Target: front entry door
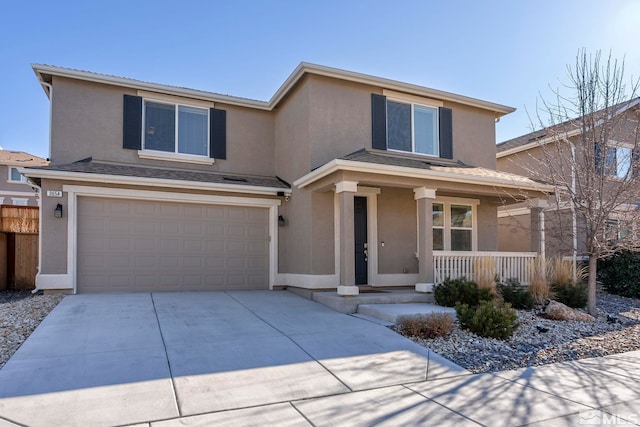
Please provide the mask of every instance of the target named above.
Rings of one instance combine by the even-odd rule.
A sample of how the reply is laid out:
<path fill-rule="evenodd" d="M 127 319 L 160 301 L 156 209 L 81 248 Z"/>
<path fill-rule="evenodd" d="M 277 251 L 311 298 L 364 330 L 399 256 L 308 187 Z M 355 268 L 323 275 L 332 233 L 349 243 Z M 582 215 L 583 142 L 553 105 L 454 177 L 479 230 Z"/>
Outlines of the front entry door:
<path fill-rule="evenodd" d="M 364 285 L 368 283 L 368 257 L 367 226 L 367 197 L 354 197 L 354 211 L 355 255 L 355 281 L 356 285 Z"/>

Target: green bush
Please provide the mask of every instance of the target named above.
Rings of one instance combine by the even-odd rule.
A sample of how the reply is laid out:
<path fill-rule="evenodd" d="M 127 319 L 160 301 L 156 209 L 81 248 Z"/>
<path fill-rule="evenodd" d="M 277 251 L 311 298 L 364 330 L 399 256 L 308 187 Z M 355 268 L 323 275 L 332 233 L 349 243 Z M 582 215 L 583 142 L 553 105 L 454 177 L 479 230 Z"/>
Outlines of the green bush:
<path fill-rule="evenodd" d="M 454 319 L 451 313 L 434 313 L 426 315 L 402 316 L 398 321 L 398 325 L 402 334 L 406 336 L 413 336 L 426 339 L 429 339 L 447 335 L 453 330 L 454 324 Z"/>
<path fill-rule="evenodd" d="M 554 295 L 553 299 L 566 305 L 573 308 L 584 308 L 586 305 L 588 300 L 587 289 L 586 285 L 580 283 L 576 284 L 563 284 L 565 285 L 552 284 L 551 288 Z"/>
<path fill-rule="evenodd" d="M 518 280 L 519 279 L 512 278 L 505 280 L 505 283 L 498 283 L 497 288 L 498 292 L 502 297 L 504 301 L 511 304 L 513 308 L 529 310 L 535 306 L 535 300 L 529 291 L 521 286 Z"/>
<path fill-rule="evenodd" d="M 482 301 L 493 300 L 491 290 L 486 288 L 479 288 L 476 283 L 465 278 L 455 279 L 446 278 L 443 283 L 436 286 L 434 292 L 434 296 L 436 303 L 442 306 L 453 307 L 458 303 L 463 304 L 467 304 L 471 306 L 476 306 Z"/>
<path fill-rule="evenodd" d="M 482 337 L 494 338 L 502 340 L 508 340 L 519 326 L 516 312 L 509 303 L 495 303 L 491 301 L 482 301 L 479 306 L 475 307 L 464 304 L 457 304 L 455 307 L 461 327 L 468 329 L 472 332 Z"/>
<path fill-rule="evenodd" d="M 609 258 L 603 259 L 598 261 L 598 280 L 607 292 L 627 297 L 640 298 L 640 252 L 633 252 L 628 251 L 615 254 Z"/>

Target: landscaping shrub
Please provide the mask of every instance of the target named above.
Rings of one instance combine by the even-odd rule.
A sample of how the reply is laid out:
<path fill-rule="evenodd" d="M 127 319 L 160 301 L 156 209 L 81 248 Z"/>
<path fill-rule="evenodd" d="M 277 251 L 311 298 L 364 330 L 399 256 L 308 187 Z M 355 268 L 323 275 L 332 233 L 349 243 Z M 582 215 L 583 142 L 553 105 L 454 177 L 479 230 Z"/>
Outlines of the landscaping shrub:
<path fill-rule="evenodd" d="M 603 259 L 598 261 L 598 280 L 607 292 L 627 297 L 640 298 L 640 252 L 634 252 L 626 251 L 615 254 L 609 258 Z"/>
<path fill-rule="evenodd" d="M 583 308 L 586 306 L 588 298 L 586 285 L 581 283 L 575 284 L 559 284 L 555 283 L 551 285 L 554 295 L 554 300 L 555 300 L 573 308 Z"/>
<path fill-rule="evenodd" d="M 482 301 L 479 306 L 475 307 L 464 304 L 456 304 L 456 310 L 461 327 L 468 329 L 472 332 L 482 337 L 494 338 L 502 340 L 508 340 L 519 326 L 516 312 L 509 303 L 498 303 L 491 301 Z"/>
<path fill-rule="evenodd" d="M 515 278 L 510 278 L 505 281 L 505 283 L 498 283 L 497 288 L 499 293 L 505 302 L 510 303 L 515 308 L 529 310 L 535 306 L 535 300 L 529 291 L 521 286 L 520 282 Z"/>
<path fill-rule="evenodd" d="M 480 301 L 492 300 L 493 296 L 490 290 L 485 288 L 479 288 L 476 283 L 465 278 L 455 279 L 446 278 L 443 283 L 436 286 L 434 292 L 434 296 L 436 303 L 442 306 L 453 307 L 458 303 L 473 306 L 479 305 Z"/>
<path fill-rule="evenodd" d="M 426 315 L 403 316 L 398 319 L 398 325 L 403 335 L 408 336 L 413 336 L 425 339 L 429 339 L 447 335 L 453 330 L 454 324 L 454 317 L 449 313 L 434 313 Z"/>
<path fill-rule="evenodd" d="M 551 291 L 549 282 L 547 278 L 548 276 L 548 269 L 544 257 L 537 257 L 536 259 L 529 262 L 529 266 L 531 271 L 531 275 L 529 287 L 529 291 L 537 304 L 542 305 L 550 298 L 553 296 Z"/>

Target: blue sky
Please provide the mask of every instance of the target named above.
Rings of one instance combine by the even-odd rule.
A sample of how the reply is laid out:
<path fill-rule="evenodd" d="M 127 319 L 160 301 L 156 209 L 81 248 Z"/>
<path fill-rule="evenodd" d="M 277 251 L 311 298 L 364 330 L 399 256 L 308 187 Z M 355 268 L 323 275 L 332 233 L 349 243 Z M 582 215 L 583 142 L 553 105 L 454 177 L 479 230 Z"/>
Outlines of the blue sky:
<path fill-rule="evenodd" d="M 529 114 L 535 113 L 537 97 L 550 97 L 549 86 L 559 87 L 567 81 L 567 64 L 572 63 L 579 49 L 612 51 L 615 58 L 625 57 L 627 78 L 640 76 L 640 1 L 629 0 L 433 1 L 424 0 L 370 1 L 346 0 L 246 1 L 91 0 L 46 2 L 39 1 L 5 2 L 0 15 L 0 145 L 7 149 L 21 150 L 45 157 L 48 153 L 48 101 L 30 67 L 30 63 L 43 63 L 124 76 L 159 83 L 177 85 L 267 101 L 301 60 L 413 83 L 512 106 L 519 109 L 496 124 L 498 142 L 530 131 Z"/>

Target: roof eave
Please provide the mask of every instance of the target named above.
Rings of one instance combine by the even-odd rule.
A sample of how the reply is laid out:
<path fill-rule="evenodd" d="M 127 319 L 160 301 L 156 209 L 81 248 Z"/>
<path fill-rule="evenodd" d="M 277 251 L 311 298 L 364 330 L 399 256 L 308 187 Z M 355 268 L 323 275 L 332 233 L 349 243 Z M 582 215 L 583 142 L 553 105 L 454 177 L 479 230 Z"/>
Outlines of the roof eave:
<path fill-rule="evenodd" d="M 41 83 L 45 82 L 45 75 L 66 77 L 99 83 L 146 90 L 187 97 L 264 110 L 272 110 L 293 88 L 305 74 L 312 74 L 365 84 L 427 97 L 432 97 L 475 107 L 491 111 L 498 117 L 514 112 L 516 108 L 416 85 L 379 77 L 364 74 L 310 63 L 301 62 L 279 88 L 268 102 L 217 94 L 211 92 L 152 83 L 121 77 L 108 75 L 41 64 L 32 64 L 32 68 Z M 48 90 L 43 86 L 48 96 Z"/>

